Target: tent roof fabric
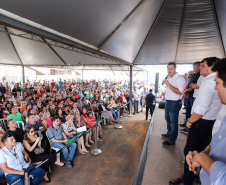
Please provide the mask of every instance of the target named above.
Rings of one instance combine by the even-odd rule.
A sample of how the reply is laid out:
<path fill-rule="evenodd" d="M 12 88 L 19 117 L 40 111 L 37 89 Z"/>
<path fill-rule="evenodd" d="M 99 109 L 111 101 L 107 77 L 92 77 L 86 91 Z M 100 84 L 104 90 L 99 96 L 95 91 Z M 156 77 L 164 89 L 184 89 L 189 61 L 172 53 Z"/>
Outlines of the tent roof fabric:
<path fill-rule="evenodd" d="M 36 1 L 22 0 L 18 2 L 14 0 L 0 0 L 0 6 L 2 10 L 12 13 L 10 18 L 18 19 L 18 16 L 53 30 L 57 33 L 63 34 L 71 38 L 79 41 L 85 45 L 102 53 L 111 55 L 120 61 L 126 61 L 116 64 L 127 65 L 137 65 L 166 64 L 173 61 L 177 63 L 191 63 L 201 60 L 206 57 L 215 56 L 220 58 L 225 57 L 226 37 L 226 26 L 225 22 L 226 12 L 226 0 L 126 0 L 122 1 L 118 0 L 111 1 L 101 0 L 90 1 L 86 0 L 80 1 L 69 1 L 68 3 L 58 0 L 52 0 L 46 1 L 42 0 Z M 117 62 L 101 58 L 68 50 L 42 43 L 37 43 L 16 37 L 11 35 L 11 43 L 6 33 L 0 33 L 0 47 L 4 53 L 0 53 L 0 63 L 16 64 L 33 65 L 65 65 L 113 65 Z M 26 29 L 26 28 L 10 21 L 7 22 L 0 17 L 0 22 L 10 27 Z M 9 56 L 5 56 L 4 49 L 13 52 Z M 43 35 L 39 35 L 40 39 L 48 39 Z M 100 51 L 98 49 L 104 43 Z"/>

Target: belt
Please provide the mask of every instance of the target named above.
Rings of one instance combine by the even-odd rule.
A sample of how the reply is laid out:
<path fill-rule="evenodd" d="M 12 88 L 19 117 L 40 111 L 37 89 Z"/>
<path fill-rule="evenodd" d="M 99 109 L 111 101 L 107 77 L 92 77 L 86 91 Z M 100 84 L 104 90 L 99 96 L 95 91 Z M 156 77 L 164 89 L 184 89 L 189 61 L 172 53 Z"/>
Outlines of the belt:
<path fill-rule="evenodd" d="M 173 102 L 182 101 L 180 99 L 178 100 L 165 100 L 169 102 Z"/>

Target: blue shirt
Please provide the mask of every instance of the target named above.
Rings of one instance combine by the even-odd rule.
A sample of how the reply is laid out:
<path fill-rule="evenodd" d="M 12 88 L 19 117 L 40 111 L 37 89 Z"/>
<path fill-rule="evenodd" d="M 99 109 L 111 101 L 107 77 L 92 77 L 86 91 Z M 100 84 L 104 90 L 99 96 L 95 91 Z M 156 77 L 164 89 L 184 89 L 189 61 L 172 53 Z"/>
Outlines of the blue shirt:
<path fill-rule="evenodd" d="M 79 94 L 79 97 L 82 98 L 85 96 L 83 94 Z"/>
<path fill-rule="evenodd" d="M 23 152 L 24 148 L 20 142 L 17 142 L 15 146 L 13 146 L 13 150 L 10 150 L 5 147 L 3 147 L 0 151 L 0 164 L 5 163 L 6 163 L 8 169 L 9 168 L 10 168 L 14 170 L 20 171 L 24 168 L 26 168 L 30 165 L 24 160 Z M 7 173 L 4 174 L 7 175 Z"/>
<path fill-rule="evenodd" d="M 53 126 L 50 126 L 47 130 L 47 135 L 49 139 L 51 145 L 54 143 L 50 140 L 53 138 L 57 139 L 58 140 L 64 140 L 64 138 L 62 134 L 62 132 L 64 132 L 62 127 L 60 124 L 56 130 Z"/>
<path fill-rule="evenodd" d="M 200 72 L 196 73 L 198 74 L 194 74 L 189 82 L 188 86 L 187 87 L 188 90 L 190 88 L 190 84 L 193 83 L 197 84 L 198 79 L 200 76 Z M 194 90 L 188 93 L 191 97 L 193 97 L 194 91 Z"/>
<path fill-rule="evenodd" d="M 146 97 L 147 93 L 148 95 L 149 93 L 150 92 L 146 91 L 143 90 L 140 95 L 143 97 Z"/>
<path fill-rule="evenodd" d="M 32 127 L 33 127 L 34 132 L 35 131 L 39 131 L 37 130 L 43 129 L 43 127 L 39 122 L 35 122 L 35 124 L 34 125 L 29 122 L 25 125 L 25 128 L 29 126 Z"/>
<path fill-rule="evenodd" d="M 211 150 L 209 156 L 215 161 L 211 166 L 210 171 L 210 175 L 202 168 L 200 172 L 200 177 L 202 185 L 225 185 L 226 183 L 226 116 L 225 116 L 218 131 L 213 136 L 210 144 L 211 146 Z"/>

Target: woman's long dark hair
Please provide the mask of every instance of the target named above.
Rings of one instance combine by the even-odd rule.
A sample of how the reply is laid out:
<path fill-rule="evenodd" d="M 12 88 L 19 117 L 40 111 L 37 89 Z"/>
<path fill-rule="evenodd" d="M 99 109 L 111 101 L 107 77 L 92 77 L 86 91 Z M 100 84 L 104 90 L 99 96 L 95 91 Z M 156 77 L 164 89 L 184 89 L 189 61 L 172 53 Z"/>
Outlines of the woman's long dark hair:
<path fill-rule="evenodd" d="M 29 126 L 25 128 L 25 131 L 24 140 L 28 141 L 29 143 L 32 142 L 28 137 L 28 135 L 30 131 L 33 127 Z"/>

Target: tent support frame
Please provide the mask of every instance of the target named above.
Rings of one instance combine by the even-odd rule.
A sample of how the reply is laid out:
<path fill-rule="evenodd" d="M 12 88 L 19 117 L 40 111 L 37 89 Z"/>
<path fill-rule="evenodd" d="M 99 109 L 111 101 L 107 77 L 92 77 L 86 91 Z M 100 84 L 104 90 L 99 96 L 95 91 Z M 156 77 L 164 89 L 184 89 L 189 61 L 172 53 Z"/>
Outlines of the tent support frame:
<path fill-rule="evenodd" d="M 155 19 L 148 33 L 141 46 L 133 62 L 133 64 L 134 64 L 140 53 L 146 41 L 153 29 L 159 17 L 167 2 L 167 0 L 164 0 L 164 1 Z"/>
<path fill-rule="evenodd" d="M 226 57 L 226 53 L 223 40 L 222 37 L 222 36 L 219 23 L 216 9 L 215 4 L 213 0 L 210 0 L 211 2 L 212 9 L 214 16 L 215 21 L 218 32 L 219 38 L 221 42 L 223 52 L 224 56 L 225 57 Z"/>
<path fill-rule="evenodd" d="M 140 7 L 145 1 L 146 0 L 141 0 L 137 6 L 125 17 L 127 18 L 124 18 L 124 19 L 113 31 L 104 41 L 99 47 L 98 50 L 101 50 L 105 45 L 115 34 L 125 23 L 129 20 Z"/>
<path fill-rule="evenodd" d="M 113 63 L 115 63 L 127 65 L 132 65 L 132 64 L 126 61 L 119 58 L 113 56 L 107 53 L 96 50 L 99 48 L 93 48 L 89 47 L 77 42 L 68 39 L 57 35 L 55 35 L 44 30 L 39 29 L 13 19 L 5 16 L 4 15 L 0 15 L 0 32 L 6 33 L 12 35 L 21 37 L 27 39 L 33 40 L 39 42 L 45 43 L 45 42 L 37 37 L 41 37 L 49 40 L 51 41 L 47 41 L 49 44 L 58 47 L 81 53 L 99 58 L 110 61 Z M 9 27 L 25 32 L 25 34 L 19 34 L 13 33 L 13 31 L 9 29 L 7 31 L 1 27 L 3 27 Z"/>
<path fill-rule="evenodd" d="M 174 59 L 175 63 L 177 58 L 179 47 L 179 43 L 180 45 L 182 31 L 184 23 L 185 15 L 186 11 L 187 3 L 188 0 L 184 0 L 185 2 L 184 1 L 184 6 L 182 16 L 180 27 L 178 40 L 177 45 L 175 57 L 175 61 Z"/>

